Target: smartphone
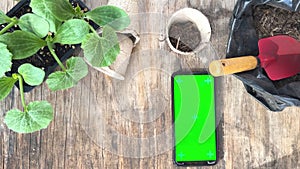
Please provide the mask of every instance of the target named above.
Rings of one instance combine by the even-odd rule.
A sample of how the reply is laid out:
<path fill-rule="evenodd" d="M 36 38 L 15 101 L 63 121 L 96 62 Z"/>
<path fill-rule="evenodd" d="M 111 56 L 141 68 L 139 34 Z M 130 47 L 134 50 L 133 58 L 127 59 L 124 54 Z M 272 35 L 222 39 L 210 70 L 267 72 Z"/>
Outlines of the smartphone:
<path fill-rule="evenodd" d="M 173 159 L 175 164 L 179 166 L 192 165 L 214 165 L 217 161 L 217 142 L 215 106 L 215 97 L 214 93 L 215 87 L 214 82 L 214 78 L 205 71 L 199 71 L 197 72 L 177 72 L 173 74 L 171 79 L 172 93 L 172 106 L 173 128 L 173 136 L 174 144 Z"/>

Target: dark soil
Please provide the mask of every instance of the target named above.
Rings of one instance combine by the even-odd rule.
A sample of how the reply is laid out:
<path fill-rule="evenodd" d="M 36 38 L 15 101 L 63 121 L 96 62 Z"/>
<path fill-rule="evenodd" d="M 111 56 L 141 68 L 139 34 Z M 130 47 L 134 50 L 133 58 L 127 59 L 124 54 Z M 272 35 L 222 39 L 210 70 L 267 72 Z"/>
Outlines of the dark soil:
<path fill-rule="evenodd" d="M 255 26 L 260 40 L 260 38 L 263 38 L 283 34 L 288 35 L 298 40 L 300 40 L 300 12 L 293 12 L 279 8 L 271 7 L 273 6 L 264 5 L 260 5 L 255 8 L 253 12 Z"/>
<path fill-rule="evenodd" d="M 201 40 L 201 36 L 199 31 L 196 26 L 193 22 L 188 21 L 186 22 L 180 22 L 174 23 L 170 26 L 169 31 L 169 38 L 171 43 L 173 47 L 181 51 L 186 52 L 191 52 L 196 49 L 196 47 L 200 44 Z"/>
<path fill-rule="evenodd" d="M 46 79 L 48 75 L 52 73 L 58 65 L 54 58 L 53 57 L 50 53 L 48 47 L 44 47 L 44 48 L 39 50 L 37 53 L 32 56 L 25 59 L 17 60 L 13 60 L 13 63 L 11 71 L 6 73 L 7 77 L 17 72 L 19 66 L 20 66 L 25 63 L 31 63 L 31 64 L 44 70 L 46 74 L 45 79 Z M 54 48 L 57 55 L 59 57 L 62 62 L 69 58 L 73 53 L 75 49 L 79 47 L 78 45 L 65 45 L 55 44 Z M 32 12 L 31 8 L 29 6 L 30 1 L 28 0 L 24 3 L 20 2 L 24 4 L 20 6 L 22 8 L 16 9 L 18 10 L 13 9 L 6 14 L 11 17 L 15 16 L 18 18 L 22 16 L 23 14 Z M 79 6 L 83 9 L 87 10 L 86 6 L 80 2 L 76 3 L 78 2 L 75 0 L 70 0 L 70 1 L 75 8 L 79 3 Z M 29 84 L 24 83 L 24 91 L 27 92 L 34 88 L 32 87 L 34 86 L 27 85 Z M 13 32 L 15 30 L 19 30 L 19 28 L 18 27 L 14 27 L 9 30 L 9 32 Z M 6 24 L 2 24 L 4 25 L 0 25 L 0 30 L 4 28 Z"/>
<path fill-rule="evenodd" d="M 255 7 L 253 11 L 253 17 L 257 34 L 258 34 L 259 39 L 273 36 L 278 35 L 288 35 L 300 41 L 300 12 L 293 12 L 279 8 L 274 7 L 266 5 L 262 5 Z M 298 75 L 288 78 L 272 82 L 277 88 L 279 88 L 289 83 L 297 81 L 300 81 L 300 76 L 298 73 Z"/>

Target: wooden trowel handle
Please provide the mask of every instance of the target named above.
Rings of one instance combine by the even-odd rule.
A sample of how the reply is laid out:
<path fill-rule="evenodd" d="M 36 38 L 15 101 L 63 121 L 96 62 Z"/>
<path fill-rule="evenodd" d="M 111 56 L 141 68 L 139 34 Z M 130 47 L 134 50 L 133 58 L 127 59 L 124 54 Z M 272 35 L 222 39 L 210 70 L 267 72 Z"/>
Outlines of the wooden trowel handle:
<path fill-rule="evenodd" d="M 252 56 L 241 56 L 243 57 L 238 57 L 234 58 L 217 60 L 211 62 L 209 66 L 209 70 L 212 75 L 215 76 L 220 76 L 232 74 L 250 70 L 254 69 L 257 67 L 258 61 L 256 57 Z"/>

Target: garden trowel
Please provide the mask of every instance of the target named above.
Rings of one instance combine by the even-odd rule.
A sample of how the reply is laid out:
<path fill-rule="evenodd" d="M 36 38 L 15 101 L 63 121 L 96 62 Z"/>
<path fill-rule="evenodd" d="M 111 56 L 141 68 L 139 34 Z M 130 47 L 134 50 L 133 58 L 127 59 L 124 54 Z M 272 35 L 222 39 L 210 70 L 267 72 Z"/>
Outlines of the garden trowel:
<path fill-rule="evenodd" d="M 285 35 L 278 35 L 273 37 L 263 38 L 258 41 L 259 52 L 259 56 L 244 56 L 226 59 L 217 60 L 210 62 L 209 69 L 210 73 L 214 76 L 221 76 L 236 73 L 242 72 L 254 69 L 258 66 L 262 67 L 265 71 L 270 79 L 275 81 L 296 75 L 300 72 L 300 42 L 293 38 L 289 36 Z"/>

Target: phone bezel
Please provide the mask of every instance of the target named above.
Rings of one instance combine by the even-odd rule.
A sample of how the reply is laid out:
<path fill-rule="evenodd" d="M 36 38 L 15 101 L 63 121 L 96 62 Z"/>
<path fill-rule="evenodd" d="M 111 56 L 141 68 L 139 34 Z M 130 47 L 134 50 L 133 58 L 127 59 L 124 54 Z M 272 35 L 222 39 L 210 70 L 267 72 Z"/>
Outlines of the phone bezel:
<path fill-rule="evenodd" d="M 176 156 L 175 152 L 176 148 L 175 135 L 175 125 L 174 120 L 175 122 L 174 111 L 174 77 L 177 75 L 209 75 L 209 72 L 205 70 L 198 70 L 194 71 L 178 71 L 173 73 L 171 77 L 171 93 L 172 111 L 172 115 L 173 133 L 172 131 L 173 137 L 172 135 L 173 141 L 173 162 L 178 166 L 211 166 L 217 164 L 218 158 L 218 145 L 217 128 L 217 124 L 215 124 L 215 136 L 216 144 L 215 142 L 216 148 L 216 160 L 212 161 L 199 161 L 181 162 L 177 162 L 176 160 Z M 216 85 L 214 85 L 214 96 L 216 88 L 215 90 Z M 215 112 L 215 122 L 216 120 L 216 110 Z M 214 100 L 215 104 L 216 104 L 216 99 Z"/>

